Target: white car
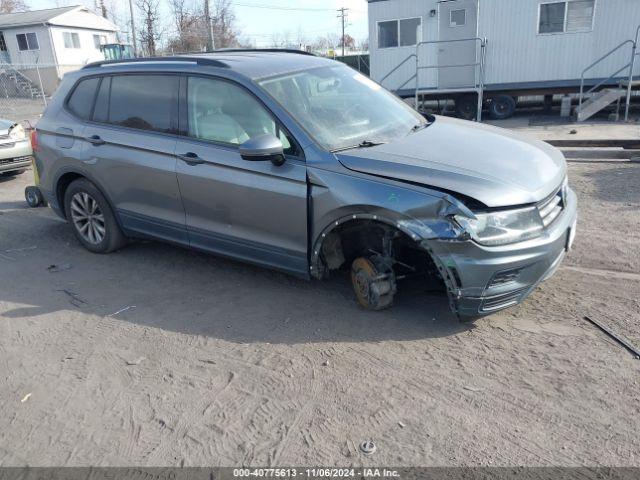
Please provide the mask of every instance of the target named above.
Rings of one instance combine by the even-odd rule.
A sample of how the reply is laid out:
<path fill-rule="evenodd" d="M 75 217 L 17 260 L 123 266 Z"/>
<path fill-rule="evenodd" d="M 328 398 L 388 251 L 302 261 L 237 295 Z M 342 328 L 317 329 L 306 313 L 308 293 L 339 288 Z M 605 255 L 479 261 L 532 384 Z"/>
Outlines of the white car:
<path fill-rule="evenodd" d="M 32 151 L 31 145 L 29 140 L 22 125 L 13 121 L 4 119 L 0 119 L 0 175 L 15 175 L 21 173 L 31 165 Z"/>

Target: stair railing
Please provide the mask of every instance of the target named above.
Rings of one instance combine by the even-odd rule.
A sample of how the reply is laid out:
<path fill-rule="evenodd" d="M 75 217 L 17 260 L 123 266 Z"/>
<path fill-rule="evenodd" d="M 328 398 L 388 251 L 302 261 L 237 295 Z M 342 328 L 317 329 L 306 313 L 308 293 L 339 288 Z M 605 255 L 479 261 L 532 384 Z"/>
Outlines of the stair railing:
<path fill-rule="evenodd" d="M 636 33 L 632 49 L 632 53 L 629 70 L 629 75 L 626 95 L 625 110 L 625 122 L 628 121 L 629 115 L 632 88 L 632 84 L 634 76 L 635 59 L 638 54 L 637 49 L 640 36 L 640 25 L 636 28 Z"/>
<path fill-rule="evenodd" d="M 481 122 L 482 118 L 482 108 L 485 83 L 486 51 L 488 42 L 487 38 L 473 37 L 461 39 L 424 41 L 420 42 L 416 45 L 416 80 L 415 103 L 417 109 L 419 98 L 420 70 L 435 70 L 438 74 L 441 69 L 469 67 L 474 67 L 474 84 L 472 88 L 478 91 L 476 122 Z M 457 43 L 461 42 L 473 42 L 476 49 L 476 61 L 471 63 L 452 64 L 442 65 L 440 63 L 423 65 L 420 62 L 419 50 L 422 45 L 436 45 Z"/>
<path fill-rule="evenodd" d="M 378 83 L 379 83 L 384 86 L 384 81 L 392 74 L 396 71 L 403 65 L 412 58 L 417 57 L 416 53 L 412 54 L 407 57 L 395 67 L 391 70 L 384 76 L 381 79 Z M 393 90 L 397 90 L 401 88 L 411 81 L 414 78 L 416 78 L 416 75 L 413 75 L 399 87 Z M 416 84 L 416 90 L 418 87 L 417 82 Z"/>
<path fill-rule="evenodd" d="M 633 61 L 631 61 L 622 67 L 614 73 L 591 88 L 586 93 L 584 90 L 585 74 L 615 53 L 626 46 L 628 44 L 632 45 L 632 56 L 635 57 L 635 47 L 636 43 L 632 40 L 625 40 L 587 67 L 582 71 L 580 85 L 579 101 L 578 110 L 581 110 L 584 98 L 584 96 L 592 93 L 602 86 L 606 84 L 613 79 L 617 75 L 629 67 L 633 68 Z"/>

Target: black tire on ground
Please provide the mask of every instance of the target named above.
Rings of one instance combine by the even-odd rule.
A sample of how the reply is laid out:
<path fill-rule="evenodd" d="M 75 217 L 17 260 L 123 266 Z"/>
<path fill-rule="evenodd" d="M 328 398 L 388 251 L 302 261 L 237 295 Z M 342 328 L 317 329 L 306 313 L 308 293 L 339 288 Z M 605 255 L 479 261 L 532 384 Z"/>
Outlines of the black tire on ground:
<path fill-rule="evenodd" d="M 126 239 L 119 226 L 109 203 L 96 186 L 86 179 L 79 179 L 72 182 L 68 187 L 64 196 L 65 213 L 68 220 L 76 237 L 85 248 L 95 253 L 110 253 L 125 245 Z M 93 213 L 83 216 L 88 220 L 83 220 L 82 211 L 77 208 L 86 206 L 85 212 L 89 211 Z M 92 224 L 85 227 L 88 222 Z"/>
<path fill-rule="evenodd" d="M 491 118 L 497 120 L 501 120 L 509 118 L 515 113 L 516 107 L 516 100 L 512 97 L 508 95 L 498 95 L 491 98 L 489 106 L 489 113 Z"/>
<path fill-rule="evenodd" d="M 455 99 L 455 111 L 457 116 L 464 119 L 468 120 L 472 120 L 476 119 L 477 115 L 477 94 L 466 94 L 460 96 Z"/>
<path fill-rule="evenodd" d="M 45 205 L 44 197 L 38 187 L 33 186 L 29 186 L 25 188 L 25 199 L 30 208 L 34 208 Z"/>
<path fill-rule="evenodd" d="M 19 175 L 25 172 L 26 170 L 24 169 L 22 170 L 17 170 L 6 172 L 4 172 L 0 173 L 1 176 L 11 177 Z"/>

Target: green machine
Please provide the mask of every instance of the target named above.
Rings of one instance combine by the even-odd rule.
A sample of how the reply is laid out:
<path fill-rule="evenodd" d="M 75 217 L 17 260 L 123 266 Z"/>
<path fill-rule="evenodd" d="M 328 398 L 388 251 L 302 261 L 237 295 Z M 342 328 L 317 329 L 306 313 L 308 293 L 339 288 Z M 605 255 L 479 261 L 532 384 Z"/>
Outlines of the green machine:
<path fill-rule="evenodd" d="M 104 54 L 105 60 L 118 60 L 134 58 L 135 56 L 132 47 L 128 44 L 113 43 L 111 44 L 104 44 L 100 46 L 100 51 Z"/>

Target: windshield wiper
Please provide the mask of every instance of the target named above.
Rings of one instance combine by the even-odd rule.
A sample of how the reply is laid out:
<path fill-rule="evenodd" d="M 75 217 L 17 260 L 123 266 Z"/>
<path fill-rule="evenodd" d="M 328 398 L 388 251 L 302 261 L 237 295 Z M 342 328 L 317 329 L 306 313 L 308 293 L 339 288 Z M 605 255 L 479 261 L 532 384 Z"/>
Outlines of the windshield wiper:
<path fill-rule="evenodd" d="M 360 144 L 357 145 L 357 148 L 367 148 L 375 146 L 384 144 L 385 142 L 367 140 L 363 140 Z"/>
<path fill-rule="evenodd" d="M 367 148 L 385 144 L 386 142 L 368 140 L 364 140 L 359 143 L 360 144 L 344 147 L 343 147 L 332 150 L 332 152 L 336 152 L 357 148 Z"/>
<path fill-rule="evenodd" d="M 424 123 L 420 123 L 413 126 L 408 133 L 409 134 L 419 131 L 431 125 L 435 122 L 436 118 L 432 115 L 431 115 L 426 114 L 425 117 L 426 121 Z"/>

